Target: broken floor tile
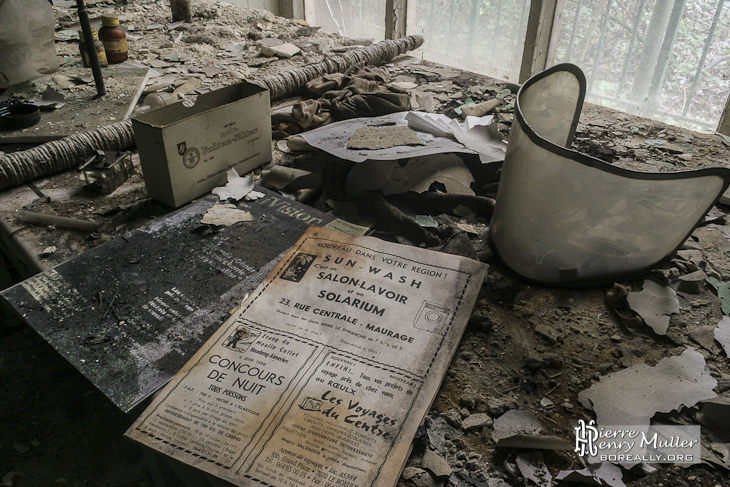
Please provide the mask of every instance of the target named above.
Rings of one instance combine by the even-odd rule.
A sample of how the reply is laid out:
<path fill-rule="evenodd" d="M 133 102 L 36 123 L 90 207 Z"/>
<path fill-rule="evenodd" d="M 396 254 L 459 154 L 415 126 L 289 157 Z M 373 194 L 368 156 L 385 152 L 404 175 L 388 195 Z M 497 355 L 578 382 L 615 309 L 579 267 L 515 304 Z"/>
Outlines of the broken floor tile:
<path fill-rule="evenodd" d="M 716 326 L 710 325 L 698 326 L 688 331 L 687 335 L 704 348 L 714 354 L 719 351 L 714 342 L 715 340 L 715 332 Z"/>
<path fill-rule="evenodd" d="M 190 93 L 200 86 L 203 81 L 197 78 L 193 78 L 186 81 L 175 89 L 173 92 L 174 95 L 185 95 Z"/>
<path fill-rule="evenodd" d="M 717 294 L 721 301 L 721 306 L 723 314 L 730 315 L 730 284 L 726 282 L 720 280 L 714 277 L 709 277 L 707 281 L 717 292 Z"/>
<path fill-rule="evenodd" d="M 714 331 L 714 336 L 715 340 L 721 344 L 727 356 L 730 357 L 730 317 L 724 316 L 721 320 L 717 326 Z"/>
<path fill-rule="evenodd" d="M 60 108 L 65 105 L 65 99 L 64 95 L 56 91 L 52 87 L 48 86 L 45 90 L 40 96 L 40 98 L 32 103 L 38 106 L 50 109 L 55 109 Z M 93 81 L 93 74 L 91 77 L 91 81 Z"/>
<path fill-rule="evenodd" d="M 496 442 L 509 437 L 520 434 L 537 435 L 542 431 L 542 426 L 536 416 L 532 412 L 523 410 L 513 409 L 506 412 L 494 420 L 493 425 L 494 429 L 492 435 L 493 440 Z"/>
<path fill-rule="evenodd" d="M 217 66 L 208 66 L 204 67 L 199 70 L 204 73 L 208 78 L 212 78 L 217 75 L 225 71 L 225 69 Z"/>
<path fill-rule="evenodd" d="M 466 431 L 470 431 L 480 429 L 486 426 L 490 426 L 493 424 L 493 420 L 485 413 L 476 413 L 468 416 L 462 420 L 462 428 Z"/>
<path fill-rule="evenodd" d="M 516 463 L 522 475 L 533 482 L 540 487 L 552 487 L 552 476 L 544 462 L 542 453 L 538 452 L 532 452 L 534 453 L 522 454 L 516 457 Z"/>
<path fill-rule="evenodd" d="M 51 77 L 61 89 L 67 89 L 71 87 L 76 85 L 69 76 L 64 75 L 60 74 L 53 74 Z"/>
<path fill-rule="evenodd" d="M 693 294 L 700 294 L 704 289 L 703 283 L 708 277 L 706 273 L 702 270 L 699 270 L 686 274 L 679 277 L 675 282 L 677 291 Z"/>
<path fill-rule="evenodd" d="M 725 442 L 730 441 L 730 399 L 722 397 L 718 397 L 701 402 L 702 406 L 700 420 L 701 424 L 707 428 L 707 432 L 711 440 Z"/>
<path fill-rule="evenodd" d="M 408 480 L 415 476 L 420 474 L 425 473 L 425 470 L 421 468 L 413 467 L 407 467 L 403 469 L 402 476 L 405 480 Z"/>
<path fill-rule="evenodd" d="M 434 96 L 428 93 L 420 92 L 412 95 L 415 100 L 417 104 L 417 108 L 420 108 L 432 114 L 437 108 L 439 104 Z"/>
<path fill-rule="evenodd" d="M 396 81 L 391 84 L 397 86 L 405 90 L 410 90 L 418 87 L 418 84 L 413 82 L 407 81 Z"/>
<path fill-rule="evenodd" d="M 642 292 L 629 292 L 627 299 L 632 310 L 639 314 L 646 324 L 652 328 L 654 332 L 660 335 L 665 335 L 669 326 L 670 315 L 679 313 L 679 302 L 676 296 L 676 292 L 668 286 L 663 286 L 651 280 L 644 280 Z"/>
<path fill-rule="evenodd" d="M 579 470 L 566 470 L 562 471 L 556 476 L 556 480 L 590 485 L 610 487 L 627 487 L 623 481 L 623 473 L 620 467 L 607 462 L 596 465 L 590 465 L 586 468 Z"/>
<path fill-rule="evenodd" d="M 265 38 L 257 42 L 258 48 L 262 55 L 269 57 L 277 56 L 286 58 L 290 58 L 301 51 L 301 49 L 295 45 L 290 43 L 286 43 L 279 39 L 271 38 Z"/>
<path fill-rule="evenodd" d="M 452 440 L 462 437 L 465 434 L 461 430 L 449 425 L 443 417 L 438 417 L 434 418 L 428 417 L 426 420 L 426 431 L 430 444 L 439 452 L 443 452 L 447 439 Z"/>
<path fill-rule="evenodd" d="M 578 398 L 582 405 L 596 413 L 596 421 L 599 426 L 618 425 L 648 425 L 652 417 L 658 412 L 670 412 L 683 405 L 691 407 L 701 400 L 717 397 L 713 390 L 717 382 L 705 369 L 705 360 L 700 353 L 692 349 L 686 349 L 681 355 L 662 359 L 653 368 L 645 363 L 602 377 L 600 382 L 579 393 Z"/>
<path fill-rule="evenodd" d="M 451 474 L 453 470 L 446 459 L 433 450 L 427 448 L 423 455 L 422 464 L 421 462 L 423 468 L 431 472 L 436 478 L 447 477 Z"/>

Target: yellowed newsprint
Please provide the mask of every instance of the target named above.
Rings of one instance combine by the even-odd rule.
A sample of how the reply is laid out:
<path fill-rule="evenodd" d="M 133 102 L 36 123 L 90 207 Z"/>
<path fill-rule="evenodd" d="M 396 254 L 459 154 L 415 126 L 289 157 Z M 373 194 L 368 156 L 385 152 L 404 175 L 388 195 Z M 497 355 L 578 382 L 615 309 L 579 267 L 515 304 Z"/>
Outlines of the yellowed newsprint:
<path fill-rule="evenodd" d="M 126 433 L 131 438 L 180 461 L 241 486 L 310 487 L 336 487 L 394 486 L 406 461 L 414 435 L 431 404 L 463 332 L 488 267 L 474 260 L 386 242 L 370 237 L 353 237 L 323 228 L 310 228 L 234 315 L 206 343 L 162 391 Z"/>

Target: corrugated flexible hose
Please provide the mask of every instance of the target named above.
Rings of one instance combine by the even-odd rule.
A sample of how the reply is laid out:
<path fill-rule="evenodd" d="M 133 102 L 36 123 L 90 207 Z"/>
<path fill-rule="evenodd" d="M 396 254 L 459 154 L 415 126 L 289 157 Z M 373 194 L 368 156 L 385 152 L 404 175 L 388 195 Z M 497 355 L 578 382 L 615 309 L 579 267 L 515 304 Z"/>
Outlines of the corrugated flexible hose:
<path fill-rule="evenodd" d="M 125 120 L 58 140 L 45 143 L 30 149 L 0 156 L 0 191 L 58 172 L 74 168 L 93 154 L 97 150 L 108 150 L 117 151 L 127 149 L 134 145 L 134 136 L 131 120 Z M 407 52 L 419 48 L 423 43 L 422 36 L 409 36 L 396 40 L 389 40 L 327 58 L 323 61 L 251 81 L 251 83 L 269 90 L 271 99 L 276 100 L 297 93 L 309 81 L 323 75 L 345 71 L 352 66 L 369 65 L 379 65 Z"/>

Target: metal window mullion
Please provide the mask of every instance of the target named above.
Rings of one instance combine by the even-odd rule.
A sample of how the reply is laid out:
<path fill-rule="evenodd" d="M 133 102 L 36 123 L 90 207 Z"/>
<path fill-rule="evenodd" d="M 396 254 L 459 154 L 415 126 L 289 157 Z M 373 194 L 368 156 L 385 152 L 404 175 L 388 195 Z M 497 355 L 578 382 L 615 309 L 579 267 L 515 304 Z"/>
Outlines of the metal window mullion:
<path fill-rule="evenodd" d="M 636 42 L 639 27 L 641 24 L 641 20 L 645 5 L 645 0 L 641 0 L 639 5 L 635 23 L 632 32 L 632 36 L 629 44 L 620 79 L 618 91 L 620 93 L 624 92 L 625 80 L 631 60 L 633 49 Z"/>
<path fill-rule="evenodd" d="M 683 108 L 682 114 L 686 116 L 689 111 L 691 105 L 694 97 L 695 96 L 705 63 L 707 54 L 710 48 L 724 4 L 724 0 L 719 0 L 713 20 L 710 29 L 710 31 L 706 40 L 691 88 L 688 97 L 688 101 Z"/>

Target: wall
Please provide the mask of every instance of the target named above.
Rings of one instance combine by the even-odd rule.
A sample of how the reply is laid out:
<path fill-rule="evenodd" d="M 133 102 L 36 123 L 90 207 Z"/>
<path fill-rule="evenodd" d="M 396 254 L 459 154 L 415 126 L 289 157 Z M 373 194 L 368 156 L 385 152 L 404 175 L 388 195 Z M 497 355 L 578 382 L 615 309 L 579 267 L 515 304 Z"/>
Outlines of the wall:
<path fill-rule="evenodd" d="M 251 8 L 256 8 L 265 9 L 270 11 L 279 17 L 281 14 L 279 6 L 279 0 L 225 0 L 226 2 L 237 6 Z"/>

